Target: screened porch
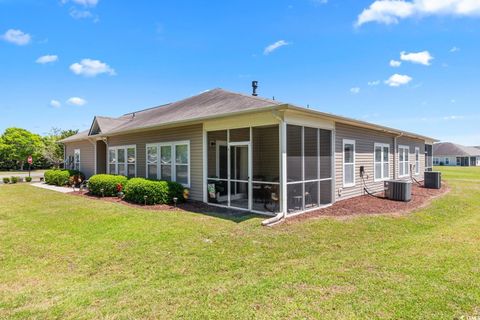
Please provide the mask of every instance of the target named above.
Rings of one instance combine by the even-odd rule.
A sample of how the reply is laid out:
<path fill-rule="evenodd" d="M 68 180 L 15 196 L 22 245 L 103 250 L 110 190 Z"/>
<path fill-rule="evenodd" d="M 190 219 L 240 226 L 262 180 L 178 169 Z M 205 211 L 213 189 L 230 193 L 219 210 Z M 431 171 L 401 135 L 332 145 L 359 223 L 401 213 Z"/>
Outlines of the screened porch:
<path fill-rule="evenodd" d="M 273 215 L 279 212 L 294 214 L 317 208 L 332 203 L 332 131 L 322 129 L 283 124 L 212 131 L 206 132 L 207 170 L 207 200 L 209 204 L 223 206 L 265 214 Z"/>

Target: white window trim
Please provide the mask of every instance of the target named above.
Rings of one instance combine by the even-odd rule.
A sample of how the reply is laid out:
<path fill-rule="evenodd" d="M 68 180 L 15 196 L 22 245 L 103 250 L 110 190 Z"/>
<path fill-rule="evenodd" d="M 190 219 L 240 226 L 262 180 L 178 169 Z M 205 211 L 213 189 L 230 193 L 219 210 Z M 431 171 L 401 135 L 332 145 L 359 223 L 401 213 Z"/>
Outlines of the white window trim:
<path fill-rule="evenodd" d="M 408 177 L 410 173 L 410 164 L 409 166 L 410 160 L 410 147 L 406 145 L 399 145 L 398 148 L 398 176 L 399 178 Z M 404 156 L 404 161 L 400 161 L 400 151 L 401 149 L 405 150 L 406 148 L 408 156 L 408 161 L 405 161 L 405 153 Z M 404 174 L 402 175 L 400 175 L 400 166 L 406 163 L 406 165 L 404 169 Z"/>
<path fill-rule="evenodd" d="M 343 173 L 342 171 L 343 177 L 343 187 L 354 187 L 356 184 L 356 176 L 355 172 L 356 162 L 356 142 L 355 140 L 343 139 L 342 159 L 342 163 Z M 346 166 L 345 159 L 345 145 L 348 144 L 352 144 L 354 148 L 353 153 L 353 183 L 346 183 L 345 178 L 345 164 Z M 347 163 L 350 164 L 352 163 Z"/>
<path fill-rule="evenodd" d="M 127 149 L 132 148 L 135 150 L 135 164 L 134 162 L 135 167 L 134 172 L 135 170 L 135 177 L 137 177 L 137 164 L 138 162 L 136 145 L 125 145 L 123 146 L 118 146 L 108 147 L 107 150 L 107 173 L 110 174 L 118 174 L 118 150 L 120 149 L 124 149 L 125 151 L 125 165 L 124 163 L 126 176 L 128 177 L 128 153 Z M 110 156 L 110 150 L 115 150 L 115 158 L 116 156 L 115 169 L 116 173 L 111 173 L 110 170 L 110 163 L 111 165 Z"/>
<path fill-rule="evenodd" d="M 81 171 L 81 150 L 79 149 L 74 149 L 74 154 L 73 169 L 76 170 Z M 76 161 L 75 156 L 78 151 L 78 169 L 75 169 L 76 163 Z"/>
<path fill-rule="evenodd" d="M 415 174 L 416 176 L 420 175 L 420 149 L 419 147 L 415 147 L 414 161 L 415 163 Z M 418 156 L 418 161 L 417 158 L 417 154 Z"/>
<path fill-rule="evenodd" d="M 145 177 L 148 178 L 148 156 L 147 151 L 148 147 L 157 147 L 157 179 L 161 180 L 161 175 L 160 152 L 162 146 L 171 146 L 171 175 L 172 181 L 176 181 L 176 146 L 181 145 L 187 145 L 188 155 L 188 159 L 187 164 L 178 164 L 181 165 L 186 165 L 188 174 L 187 176 L 188 180 L 188 184 L 182 184 L 185 188 L 190 188 L 191 184 L 191 155 L 190 140 L 183 141 L 163 142 L 156 143 L 152 143 L 146 144 L 145 153 L 146 151 L 146 164 Z"/>
<path fill-rule="evenodd" d="M 381 143 L 374 143 L 374 151 L 373 155 L 374 159 L 374 182 L 378 182 L 385 181 L 390 179 L 390 146 L 389 144 Z M 381 161 L 377 162 L 375 156 L 375 151 L 377 147 L 381 147 Z M 381 178 L 377 179 L 376 176 L 376 164 L 378 163 L 382 164 L 381 165 Z M 384 147 L 388 148 L 388 161 L 384 161 Z M 385 178 L 384 168 L 384 164 L 387 163 L 388 165 L 388 171 L 386 176 Z"/>

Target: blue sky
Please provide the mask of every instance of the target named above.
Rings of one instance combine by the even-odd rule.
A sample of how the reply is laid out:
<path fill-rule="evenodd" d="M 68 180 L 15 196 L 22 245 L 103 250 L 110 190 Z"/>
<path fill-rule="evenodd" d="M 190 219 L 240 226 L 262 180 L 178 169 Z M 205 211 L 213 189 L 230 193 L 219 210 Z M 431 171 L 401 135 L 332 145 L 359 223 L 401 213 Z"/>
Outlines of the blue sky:
<path fill-rule="evenodd" d="M 471 145 L 480 145 L 480 77 L 480 0 L 419 0 L 397 1 L 369 0 L 179 1 L 47 0 L 0 0 L 0 131 L 11 126 L 23 127 L 38 133 L 46 133 L 52 127 L 87 129 L 94 115 L 114 116 L 180 99 L 217 87 L 240 92 L 251 93 L 251 80 L 259 80 L 259 95 L 320 110 L 412 131 L 450 141 Z"/>

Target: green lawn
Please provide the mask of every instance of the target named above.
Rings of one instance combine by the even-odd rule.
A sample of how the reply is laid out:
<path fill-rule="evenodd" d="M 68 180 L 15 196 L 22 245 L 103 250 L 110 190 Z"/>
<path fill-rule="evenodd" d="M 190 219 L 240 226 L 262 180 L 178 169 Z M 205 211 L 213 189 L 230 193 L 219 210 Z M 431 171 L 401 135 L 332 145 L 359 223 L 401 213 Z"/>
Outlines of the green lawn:
<path fill-rule="evenodd" d="M 26 185 L 0 186 L 0 318 L 68 318 L 72 319 L 181 318 L 187 319 L 206 318 L 226 319 L 279 318 L 365 319 L 382 318 L 452 319 L 456 317 L 480 315 L 480 168 L 447 168 L 443 173 L 453 191 L 420 212 L 400 217 L 364 217 L 345 220 L 318 219 L 265 228 L 260 226 L 262 218 L 257 216 L 227 217 L 175 212 L 156 212 L 56 193 Z"/>

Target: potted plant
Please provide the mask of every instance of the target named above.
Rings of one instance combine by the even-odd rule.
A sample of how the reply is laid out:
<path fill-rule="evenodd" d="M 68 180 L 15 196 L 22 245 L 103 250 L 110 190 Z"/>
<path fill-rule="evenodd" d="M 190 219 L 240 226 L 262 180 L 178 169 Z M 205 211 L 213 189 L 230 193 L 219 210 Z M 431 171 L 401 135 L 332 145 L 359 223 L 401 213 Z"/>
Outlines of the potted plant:
<path fill-rule="evenodd" d="M 122 184 L 118 183 L 116 186 L 117 194 L 118 198 L 122 199 L 124 197 L 123 188 Z"/>

